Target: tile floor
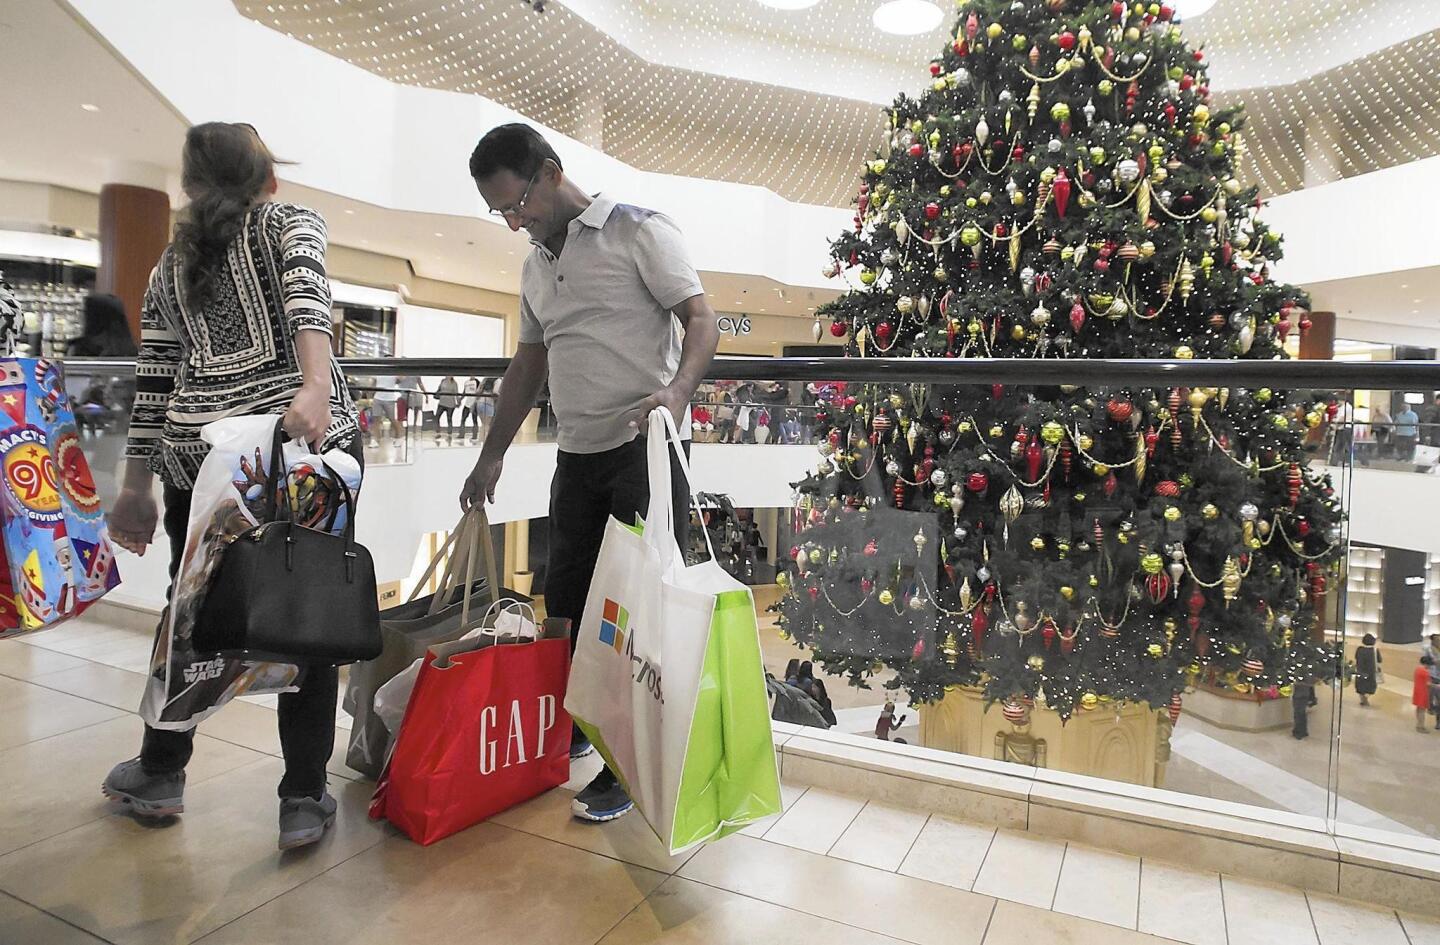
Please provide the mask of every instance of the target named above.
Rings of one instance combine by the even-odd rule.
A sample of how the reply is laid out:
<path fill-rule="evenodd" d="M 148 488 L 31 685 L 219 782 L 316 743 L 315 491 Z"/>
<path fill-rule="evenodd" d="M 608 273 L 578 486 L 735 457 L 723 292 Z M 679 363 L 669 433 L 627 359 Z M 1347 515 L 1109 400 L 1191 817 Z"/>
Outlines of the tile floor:
<path fill-rule="evenodd" d="M 817 788 L 785 786 L 786 813 L 690 855 L 668 857 L 637 815 L 603 827 L 582 826 L 568 818 L 569 793 L 587 778 L 593 758 L 570 784 L 426 849 L 365 816 L 370 789 L 334 761 L 332 787 L 342 805 L 337 827 L 321 845 L 283 856 L 274 850 L 275 784 L 280 766 L 272 700 L 237 701 L 204 725 L 189 773 L 186 815 L 159 828 L 111 811 L 97 791 L 108 766 L 134 751 L 142 726 L 132 710 L 139 700 L 148 636 L 80 622 L 60 633 L 0 642 L 0 793 L 9 803 L 0 809 L 0 945 L 203 943 L 360 945 L 410 940 L 605 945 L 657 942 L 714 944 L 801 939 L 826 945 L 901 943 L 960 945 L 1122 945 L 1169 942 L 1209 945 L 1373 943 L 1377 945 L 1440 945 L 1440 922 L 1312 894 L 864 801 Z"/>

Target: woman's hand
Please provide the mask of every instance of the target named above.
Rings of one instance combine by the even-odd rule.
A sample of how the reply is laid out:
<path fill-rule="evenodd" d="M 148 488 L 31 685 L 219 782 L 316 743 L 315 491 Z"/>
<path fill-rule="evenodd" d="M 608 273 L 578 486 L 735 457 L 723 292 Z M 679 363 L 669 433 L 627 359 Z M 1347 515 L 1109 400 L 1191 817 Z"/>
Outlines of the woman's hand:
<path fill-rule="evenodd" d="M 297 393 L 282 420 L 283 429 L 293 440 L 312 445 L 318 452 L 331 421 L 330 405 L 331 393 L 328 384 L 314 384 L 306 382 Z"/>
<path fill-rule="evenodd" d="M 141 491 L 127 487 L 122 489 L 108 514 L 107 519 L 110 534 L 117 544 L 138 556 L 142 556 L 153 539 L 158 521 L 158 509 L 152 494 L 148 491 Z"/>

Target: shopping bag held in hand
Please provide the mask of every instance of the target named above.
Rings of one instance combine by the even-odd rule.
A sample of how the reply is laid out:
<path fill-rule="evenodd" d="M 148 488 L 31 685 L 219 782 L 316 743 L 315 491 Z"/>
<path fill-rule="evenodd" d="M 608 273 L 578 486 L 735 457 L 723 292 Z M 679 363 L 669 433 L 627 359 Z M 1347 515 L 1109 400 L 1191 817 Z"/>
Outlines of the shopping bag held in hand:
<path fill-rule="evenodd" d="M 747 824 L 780 811 L 779 784 L 753 598 L 749 589 L 725 572 L 714 559 L 686 567 L 674 534 L 669 452 L 675 449 L 688 481 L 688 468 L 670 412 L 660 407 L 649 418 L 647 453 L 650 502 L 641 533 L 611 517 L 607 523 L 583 617 L 565 706 L 620 779 L 652 828 L 672 854 L 734 832 Z"/>
<path fill-rule="evenodd" d="M 299 515 L 279 463 L 272 463 L 265 487 L 266 519 L 240 536 L 225 549 L 218 571 L 208 591 L 193 635 L 197 650 L 248 659 L 279 660 L 295 664 L 337 665 L 373 658 L 381 653 L 378 602 L 373 562 L 367 549 L 355 542 L 355 501 L 344 479 L 325 463 L 327 473 L 343 492 L 343 500 L 333 503 L 330 517 L 321 530 L 306 527 L 295 521 Z M 272 457 L 281 455 L 285 437 L 279 417 L 274 426 Z M 349 509 L 341 535 L 331 533 L 341 509 Z M 285 502 L 276 502 L 277 493 L 283 491 Z"/>
<path fill-rule="evenodd" d="M 344 707 L 354 718 L 345 762 L 349 767 L 372 778 L 379 778 L 396 734 L 374 711 L 374 697 L 387 682 L 424 657 L 429 647 L 459 639 L 476 626 L 488 606 L 500 596 L 528 600 L 508 590 L 497 592 L 497 569 L 489 523 L 481 506 L 466 512 L 432 560 L 408 602 L 381 612 L 382 653 L 376 659 L 354 664 L 350 669 Z M 422 598 L 417 596 L 443 564 L 444 568 L 437 593 Z"/>
<path fill-rule="evenodd" d="M 568 780 L 571 722 L 563 707 L 569 663 L 569 620 L 549 619 L 536 640 L 492 633 L 433 647 L 421 667 L 391 759 L 378 784 L 370 810 L 372 818 L 388 820 L 418 843 L 428 845 L 559 785 Z M 492 627 L 493 608 L 483 623 Z"/>
<path fill-rule="evenodd" d="M 42 359 L 0 358 L 0 515 L 0 637 L 51 627 L 78 615 L 120 583 L 97 489 L 84 453 L 58 364 Z"/>

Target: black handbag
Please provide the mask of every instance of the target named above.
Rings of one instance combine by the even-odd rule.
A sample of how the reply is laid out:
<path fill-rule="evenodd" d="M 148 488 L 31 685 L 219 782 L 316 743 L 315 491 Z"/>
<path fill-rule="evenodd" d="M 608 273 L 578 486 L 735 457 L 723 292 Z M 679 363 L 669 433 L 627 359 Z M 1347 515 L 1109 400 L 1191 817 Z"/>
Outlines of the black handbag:
<path fill-rule="evenodd" d="M 197 651 L 245 659 L 308 665 L 338 665 L 377 658 L 382 649 L 376 581 L 371 554 L 354 540 L 356 509 L 354 498 L 342 477 L 326 464 L 327 473 L 342 491 L 349 511 L 343 535 L 330 534 L 341 505 L 335 504 L 325 531 L 299 525 L 288 500 L 277 511 L 276 490 L 284 488 L 283 431 L 277 421 L 266 491 L 265 521 L 239 536 L 225 549 L 191 636 Z"/>

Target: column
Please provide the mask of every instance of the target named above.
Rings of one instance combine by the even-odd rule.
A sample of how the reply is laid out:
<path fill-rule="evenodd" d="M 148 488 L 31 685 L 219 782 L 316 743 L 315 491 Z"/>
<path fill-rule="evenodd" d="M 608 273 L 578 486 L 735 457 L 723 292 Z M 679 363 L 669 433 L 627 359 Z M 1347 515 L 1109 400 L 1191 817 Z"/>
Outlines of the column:
<path fill-rule="evenodd" d="M 1331 360 L 1334 355 L 1336 324 L 1336 316 L 1334 312 L 1311 312 L 1309 316 L 1311 323 L 1310 329 L 1299 337 L 1299 358 L 1307 360 Z"/>
<path fill-rule="evenodd" d="M 138 341 L 141 308 L 150 273 L 170 239 L 170 200 L 165 188 L 166 171 L 153 165 L 113 161 L 106 169 L 110 182 L 103 186 L 100 195 L 100 225 L 101 263 L 97 278 L 97 291 L 117 295 L 123 303 L 132 332 Z"/>

